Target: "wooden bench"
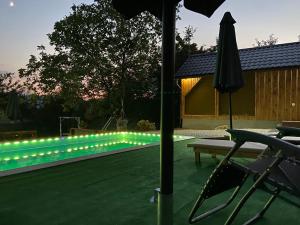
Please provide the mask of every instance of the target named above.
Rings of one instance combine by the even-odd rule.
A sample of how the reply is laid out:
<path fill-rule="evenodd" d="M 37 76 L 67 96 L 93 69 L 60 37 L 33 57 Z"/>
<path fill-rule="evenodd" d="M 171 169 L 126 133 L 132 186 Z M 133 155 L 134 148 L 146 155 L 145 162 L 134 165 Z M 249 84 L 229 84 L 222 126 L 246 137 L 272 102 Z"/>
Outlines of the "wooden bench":
<path fill-rule="evenodd" d="M 300 121 L 281 121 L 281 125 L 284 126 L 289 127 L 293 127 L 300 128 Z"/>
<path fill-rule="evenodd" d="M 188 147 L 192 147 L 195 154 L 195 161 L 196 163 L 200 163 L 200 154 L 203 153 L 211 154 L 213 158 L 216 158 L 216 155 L 226 155 L 230 149 L 234 146 L 235 142 L 228 140 L 221 140 L 205 139 L 201 139 L 196 142 L 187 145 Z M 267 148 L 267 146 L 259 143 L 257 143 L 248 142 L 243 145 L 240 148 L 235 154 L 234 157 L 238 157 L 255 158 Z"/>

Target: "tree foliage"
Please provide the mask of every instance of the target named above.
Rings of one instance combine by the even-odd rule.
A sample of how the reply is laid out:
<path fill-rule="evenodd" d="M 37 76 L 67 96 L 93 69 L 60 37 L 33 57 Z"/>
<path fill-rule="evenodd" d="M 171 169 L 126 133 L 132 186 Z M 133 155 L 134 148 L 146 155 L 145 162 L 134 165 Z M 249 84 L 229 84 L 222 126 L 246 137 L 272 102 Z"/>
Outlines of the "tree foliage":
<path fill-rule="evenodd" d="M 261 40 L 261 41 L 257 39 L 255 39 L 256 43 L 253 45 L 258 47 L 269 46 L 276 45 L 278 41 L 278 38 L 273 35 L 275 34 L 271 34 L 270 36 L 269 34 L 269 38 L 265 40 Z"/>
<path fill-rule="evenodd" d="M 17 91 L 23 91 L 23 89 L 19 79 L 14 76 L 14 73 L 0 73 L 0 93 L 7 93 L 14 90 Z"/>
<path fill-rule="evenodd" d="M 144 13 L 130 20 L 126 21 L 112 8 L 110 0 L 97 0 L 92 4 L 72 5 L 71 13 L 60 21 L 56 22 L 54 26 L 54 31 L 48 35 L 51 45 L 55 48 L 55 53 L 47 53 L 43 46 L 38 46 L 39 56 L 31 56 L 26 68 L 19 70 L 20 76 L 26 78 L 27 86 L 39 93 L 50 94 L 58 93 L 66 99 L 66 104 L 72 107 L 79 98 L 90 98 L 108 97 L 111 101 L 111 103 L 116 105 L 120 104 L 121 100 L 126 101 L 126 97 L 137 97 L 141 95 L 152 96 L 155 91 L 151 85 L 153 77 L 151 73 L 156 69 L 160 59 L 159 45 L 161 32 L 159 20 L 147 13 Z"/>
<path fill-rule="evenodd" d="M 179 33 L 177 31 L 176 36 L 176 57 L 175 70 L 177 71 L 180 67 L 185 61 L 188 57 L 189 55 L 193 54 L 209 52 L 216 52 L 217 50 L 217 45 L 218 39 L 216 39 L 216 45 L 213 45 L 207 48 L 203 45 L 202 45 L 198 47 L 198 43 L 193 42 L 194 34 L 197 30 L 191 26 L 187 26 L 189 27 L 185 27 L 185 32 L 184 30 L 183 36 Z"/>
<path fill-rule="evenodd" d="M 8 94 L 13 91 L 18 92 L 22 92 L 24 88 L 21 83 L 19 79 L 15 77 L 13 73 L 0 73 L 0 118 L 1 120 L 1 115 L 5 113 L 4 112 L 8 102 Z"/>

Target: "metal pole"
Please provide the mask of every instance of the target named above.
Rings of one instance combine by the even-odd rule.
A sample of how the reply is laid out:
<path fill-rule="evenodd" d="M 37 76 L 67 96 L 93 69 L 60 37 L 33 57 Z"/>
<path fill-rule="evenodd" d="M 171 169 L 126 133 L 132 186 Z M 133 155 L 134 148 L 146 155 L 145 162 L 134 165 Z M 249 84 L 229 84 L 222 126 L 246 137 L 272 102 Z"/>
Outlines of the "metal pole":
<path fill-rule="evenodd" d="M 60 137 L 62 137 L 62 125 L 61 122 L 62 124 L 61 118 L 62 117 L 59 117 L 60 129 Z"/>
<path fill-rule="evenodd" d="M 173 141 L 174 119 L 174 83 L 175 47 L 175 22 L 176 4 L 169 0 L 163 0 L 163 27 L 162 50 L 162 59 L 163 63 L 162 65 L 161 88 L 161 116 L 160 123 L 161 141 L 160 145 L 161 169 L 160 173 L 161 177 L 161 188 L 160 192 L 163 194 L 173 194 Z"/>
<path fill-rule="evenodd" d="M 173 150 L 174 114 L 174 91 L 175 51 L 175 25 L 176 7 L 177 3 L 169 0 L 162 0 L 162 26 L 163 30 L 162 43 L 162 60 L 161 93 L 161 107 L 160 130 L 161 134 L 160 149 L 160 191 L 158 195 L 158 225 L 173 225 L 173 201 L 172 197 L 173 191 Z"/>
<path fill-rule="evenodd" d="M 232 122 L 232 103 L 231 92 L 229 92 L 229 113 L 230 125 L 230 129 L 233 129 Z"/>

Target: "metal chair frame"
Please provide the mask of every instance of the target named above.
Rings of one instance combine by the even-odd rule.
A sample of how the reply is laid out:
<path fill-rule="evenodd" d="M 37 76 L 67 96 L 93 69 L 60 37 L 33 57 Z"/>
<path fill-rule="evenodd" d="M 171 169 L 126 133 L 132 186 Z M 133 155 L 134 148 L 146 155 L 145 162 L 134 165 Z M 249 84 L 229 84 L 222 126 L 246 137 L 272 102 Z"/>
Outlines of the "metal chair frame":
<path fill-rule="evenodd" d="M 275 138 L 253 132 L 241 130 L 228 130 L 236 144 L 235 145 L 215 169 L 203 188 L 199 197 L 195 203 L 189 216 L 189 223 L 195 223 L 227 207 L 234 199 L 249 175 L 254 175 L 254 183 L 246 193 L 240 200 L 233 211 L 230 215 L 224 225 L 230 225 L 236 217 L 243 206 L 253 193 L 258 189 L 263 190 L 271 195 L 264 206 L 256 215 L 245 222 L 244 225 L 252 224 L 264 215 L 267 210 L 277 197 L 279 197 L 300 208 L 300 204 L 299 204 L 279 195 L 281 191 L 285 191 L 300 198 L 300 192 L 297 188 L 289 187 L 290 189 L 285 188 L 285 186 L 270 178 L 273 170 L 277 168 L 278 170 L 280 163 L 293 163 L 299 165 L 300 170 L 300 162 L 294 158 L 300 156 L 300 148 L 288 142 L 278 139 L 288 133 L 282 133 Z M 273 154 L 272 156 L 268 155 L 266 156 L 272 161 L 267 165 L 265 166 L 263 172 L 255 173 L 246 165 L 242 165 L 231 159 L 236 151 L 246 142 L 258 142 L 267 145 Z M 198 210 L 207 199 L 234 187 L 235 188 L 228 200 L 224 203 L 206 212 L 196 215 Z M 231 172 L 237 173 L 237 179 L 232 179 L 233 184 L 226 187 L 216 187 L 218 183 L 222 183 L 222 174 L 228 176 L 228 174 L 224 173 L 224 170 L 235 170 Z M 266 186 L 266 184 L 273 186 L 272 190 Z M 236 169 L 242 172 L 235 172 Z M 229 182 L 231 181 L 229 176 Z"/>

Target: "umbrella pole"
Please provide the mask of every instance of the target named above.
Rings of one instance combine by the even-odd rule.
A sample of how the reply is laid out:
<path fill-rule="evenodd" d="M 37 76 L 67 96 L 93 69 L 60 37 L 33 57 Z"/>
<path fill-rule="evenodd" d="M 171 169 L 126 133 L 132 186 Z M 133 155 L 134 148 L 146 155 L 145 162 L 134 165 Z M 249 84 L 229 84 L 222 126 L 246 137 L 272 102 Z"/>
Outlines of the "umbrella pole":
<path fill-rule="evenodd" d="M 233 129 L 232 124 L 232 101 L 231 92 L 229 92 L 229 113 L 230 125 L 230 129 Z"/>
<path fill-rule="evenodd" d="M 169 0 L 162 0 L 162 26 L 163 30 L 162 41 L 162 65 L 161 88 L 161 107 L 160 130 L 161 137 L 160 146 L 160 190 L 158 194 L 158 225 L 173 225 L 173 150 L 174 114 L 173 105 L 174 99 L 174 83 L 175 61 L 175 25 L 176 7 L 177 3 Z"/>

